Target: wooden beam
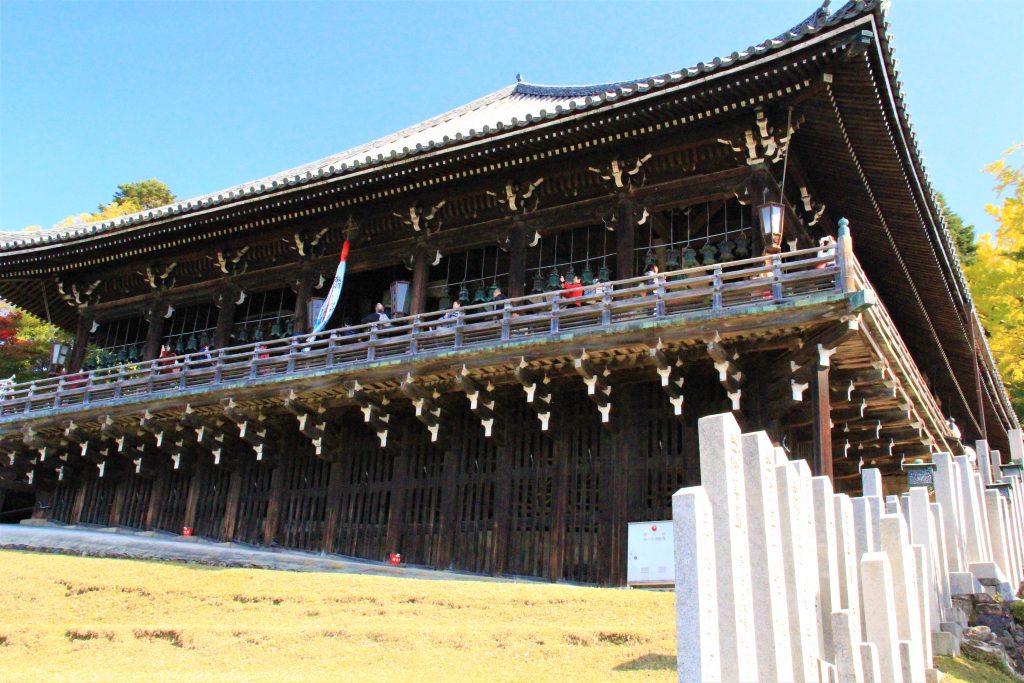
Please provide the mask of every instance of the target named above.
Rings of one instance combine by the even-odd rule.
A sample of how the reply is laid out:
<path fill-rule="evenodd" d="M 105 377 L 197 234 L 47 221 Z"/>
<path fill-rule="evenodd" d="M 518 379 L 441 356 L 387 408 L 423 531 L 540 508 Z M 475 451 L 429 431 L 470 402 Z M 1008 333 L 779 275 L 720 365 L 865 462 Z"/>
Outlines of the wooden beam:
<path fill-rule="evenodd" d="M 832 453 L 831 411 L 829 396 L 829 366 L 818 364 L 812 375 L 813 446 L 814 450 L 813 471 L 814 476 L 828 476 L 831 480 L 833 476 Z"/>

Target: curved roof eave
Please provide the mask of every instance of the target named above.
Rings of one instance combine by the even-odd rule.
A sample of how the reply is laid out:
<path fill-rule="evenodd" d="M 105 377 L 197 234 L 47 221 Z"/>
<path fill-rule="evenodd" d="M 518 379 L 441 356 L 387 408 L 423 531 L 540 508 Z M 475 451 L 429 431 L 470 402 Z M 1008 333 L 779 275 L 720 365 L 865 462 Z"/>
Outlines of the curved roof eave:
<path fill-rule="evenodd" d="M 782 34 L 740 51 L 686 68 L 646 78 L 594 85 L 554 86 L 517 82 L 467 104 L 369 143 L 269 176 L 189 199 L 109 220 L 25 233 L 0 233 L 0 252 L 92 237 L 124 227 L 138 227 L 147 223 L 271 194 L 315 181 L 372 169 L 392 162 L 497 136 L 664 88 L 768 54 L 875 9 L 878 0 L 853 0 L 832 14 L 827 13 L 826 3 L 800 23 Z"/>

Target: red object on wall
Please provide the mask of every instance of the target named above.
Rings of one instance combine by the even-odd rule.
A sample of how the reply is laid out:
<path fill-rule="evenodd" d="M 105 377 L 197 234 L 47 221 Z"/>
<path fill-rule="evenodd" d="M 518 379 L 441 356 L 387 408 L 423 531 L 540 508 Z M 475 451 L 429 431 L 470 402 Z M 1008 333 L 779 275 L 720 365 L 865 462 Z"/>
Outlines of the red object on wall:
<path fill-rule="evenodd" d="M 390 553 L 389 558 L 389 564 L 393 566 L 399 566 L 401 563 L 401 553 Z"/>
<path fill-rule="evenodd" d="M 182 535 L 188 537 L 194 536 L 193 535 L 193 527 L 192 527 L 184 526 L 186 527 L 182 527 Z"/>

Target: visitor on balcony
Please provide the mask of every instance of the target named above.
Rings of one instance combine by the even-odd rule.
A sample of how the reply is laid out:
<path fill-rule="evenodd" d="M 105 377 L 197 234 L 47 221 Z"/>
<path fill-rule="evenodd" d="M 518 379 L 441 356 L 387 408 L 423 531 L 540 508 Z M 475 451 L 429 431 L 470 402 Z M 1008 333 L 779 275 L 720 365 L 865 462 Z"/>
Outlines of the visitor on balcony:
<path fill-rule="evenodd" d="M 830 235 L 825 235 L 819 239 L 819 249 L 817 253 L 818 258 L 825 259 L 830 259 L 826 262 L 820 263 L 815 267 L 818 269 L 823 269 L 826 267 L 835 265 L 836 245 L 836 241 L 834 237 Z"/>
<path fill-rule="evenodd" d="M 461 302 L 456 298 L 452 303 L 452 308 L 443 314 L 440 319 L 442 321 L 436 328 L 439 329 L 452 328 L 456 326 L 458 319 L 462 314 L 461 307 Z"/>
<path fill-rule="evenodd" d="M 362 324 L 376 324 L 381 327 L 385 327 L 389 324 L 390 320 L 389 316 L 386 314 L 384 305 L 379 302 L 375 306 L 374 311 L 370 313 L 361 320 Z"/>
<path fill-rule="evenodd" d="M 176 368 L 175 353 L 165 344 L 161 346 L 161 350 L 158 357 L 157 365 L 161 367 L 160 374 L 174 374 L 177 370 Z"/>
<path fill-rule="evenodd" d="M 491 320 L 500 320 L 506 302 L 508 298 L 503 292 L 500 287 L 496 286 L 493 292 L 491 303 L 491 309 L 497 313 L 498 315 L 492 317 Z"/>
<path fill-rule="evenodd" d="M 572 278 L 572 282 L 567 282 L 563 274 L 560 278 L 561 286 L 563 290 L 563 298 L 574 300 L 573 304 L 579 307 L 582 303 L 580 299 L 584 293 L 584 289 L 580 278 L 577 274 Z"/>

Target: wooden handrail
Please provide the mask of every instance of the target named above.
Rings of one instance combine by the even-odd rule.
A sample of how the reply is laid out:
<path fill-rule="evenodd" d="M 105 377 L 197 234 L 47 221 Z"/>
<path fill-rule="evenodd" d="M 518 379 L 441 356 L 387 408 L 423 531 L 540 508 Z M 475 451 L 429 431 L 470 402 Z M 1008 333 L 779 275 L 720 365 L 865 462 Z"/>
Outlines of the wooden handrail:
<path fill-rule="evenodd" d="M 164 358 L 8 386 L 0 392 L 0 415 L 27 413 L 56 407 L 58 396 L 62 404 L 88 403 L 142 393 L 158 393 L 242 379 L 256 380 L 263 376 L 289 374 L 391 357 L 541 336 L 568 330 L 591 328 L 647 317 L 670 317 L 682 312 L 723 309 L 768 300 L 776 302 L 818 292 L 846 291 L 835 256 L 814 247 L 772 256 L 763 256 L 585 286 L 581 296 L 569 297 L 559 290 L 522 296 L 497 304 L 490 302 L 462 306 L 453 320 L 446 310 L 401 317 L 382 323 L 370 323 Z M 845 264 L 846 273 L 860 271 L 852 257 Z"/>

